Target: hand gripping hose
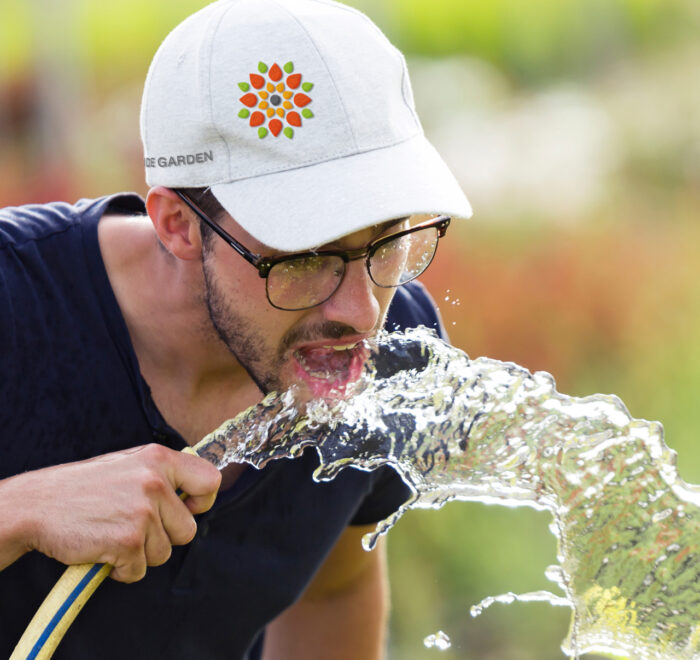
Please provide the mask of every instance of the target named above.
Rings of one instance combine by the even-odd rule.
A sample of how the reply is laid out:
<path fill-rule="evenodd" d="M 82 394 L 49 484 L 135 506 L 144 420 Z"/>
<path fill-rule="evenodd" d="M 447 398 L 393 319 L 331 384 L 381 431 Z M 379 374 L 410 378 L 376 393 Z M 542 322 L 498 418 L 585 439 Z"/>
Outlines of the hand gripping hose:
<path fill-rule="evenodd" d="M 49 593 L 33 617 L 10 657 L 10 660 L 46 660 L 52 657 L 58 645 L 82 608 L 97 588 L 110 573 L 113 567 L 106 564 L 76 564 L 68 567 Z M 196 454 L 210 443 L 210 435 L 193 447 L 186 447 L 182 452 Z M 183 492 L 181 499 L 187 497 Z"/>

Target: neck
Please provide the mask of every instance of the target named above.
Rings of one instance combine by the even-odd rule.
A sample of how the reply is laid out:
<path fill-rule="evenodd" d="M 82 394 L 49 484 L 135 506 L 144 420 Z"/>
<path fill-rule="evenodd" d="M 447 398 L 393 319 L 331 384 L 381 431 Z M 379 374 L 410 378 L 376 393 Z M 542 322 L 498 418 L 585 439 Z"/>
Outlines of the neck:
<path fill-rule="evenodd" d="M 100 243 L 106 268 L 130 335 L 142 374 L 152 388 L 154 383 L 168 383 L 185 399 L 194 401 L 223 386 L 230 392 L 246 392 L 245 399 L 250 398 L 251 378 L 220 339 L 210 320 L 204 296 L 204 280 L 200 261 L 185 262 L 174 257 L 161 246 L 148 218 L 137 217 L 107 216 L 99 224 Z"/>

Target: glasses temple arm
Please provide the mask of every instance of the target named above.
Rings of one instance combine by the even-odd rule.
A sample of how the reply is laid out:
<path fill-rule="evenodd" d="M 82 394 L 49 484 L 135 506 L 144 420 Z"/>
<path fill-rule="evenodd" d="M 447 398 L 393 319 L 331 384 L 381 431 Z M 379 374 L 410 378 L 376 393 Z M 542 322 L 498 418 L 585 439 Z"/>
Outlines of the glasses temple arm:
<path fill-rule="evenodd" d="M 262 265 L 260 256 L 253 253 L 248 250 L 240 243 L 221 227 L 211 219 L 189 198 L 178 190 L 173 190 L 191 210 L 213 231 L 221 238 L 229 244 L 236 252 L 250 263 L 257 268 Z M 262 270 L 260 275 L 264 276 Z"/>

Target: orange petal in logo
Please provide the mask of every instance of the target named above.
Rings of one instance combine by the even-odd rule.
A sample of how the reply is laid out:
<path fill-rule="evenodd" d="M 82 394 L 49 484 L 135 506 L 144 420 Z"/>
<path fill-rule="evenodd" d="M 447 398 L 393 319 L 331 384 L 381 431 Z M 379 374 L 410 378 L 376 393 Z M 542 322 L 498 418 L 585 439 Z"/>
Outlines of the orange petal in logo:
<path fill-rule="evenodd" d="M 257 74 L 251 73 L 249 77 L 252 85 L 255 89 L 262 89 L 265 84 L 265 80 L 262 76 Z"/>
<path fill-rule="evenodd" d="M 275 63 L 270 69 L 268 74 L 270 79 L 275 82 L 280 81 L 283 75 L 281 68 Z"/>
<path fill-rule="evenodd" d="M 301 74 L 297 73 L 289 76 L 286 81 L 287 86 L 291 89 L 297 89 L 301 82 Z"/>
<path fill-rule="evenodd" d="M 311 98 L 305 94 L 301 93 L 297 93 L 294 97 L 294 103 L 299 107 L 303 107 L 311 102 Z"/>
<path fill-rule="evenodd" d="M 240 98 L 240 100 L 245 106 L 253 108 L 257 104 L 258 100 L 256 94 L 249 93 Z"/>
<path fill-rule="evenodd" d="M 250 120 L 250 126 L 255 127 L 259 126 L 263 124 L 265 120 L 265 116 L 261 111 L 256 111 L 251 115 Z"/>
<path fill-rule="evenodd" d="M 283 127 L 282 121 L 276 118 L 269 121 L 269 128 L 275 137 L 279 135 Z"/>

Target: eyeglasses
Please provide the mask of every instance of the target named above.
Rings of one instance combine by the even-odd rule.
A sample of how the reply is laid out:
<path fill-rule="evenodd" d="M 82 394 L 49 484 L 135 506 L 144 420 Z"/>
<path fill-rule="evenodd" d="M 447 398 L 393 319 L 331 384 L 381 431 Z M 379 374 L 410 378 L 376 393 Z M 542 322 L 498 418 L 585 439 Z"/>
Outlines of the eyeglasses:
<path fill-rule="evenodd" d="M 364 247 L 354 250 L 324 250 L 293 253 L 276 257 L 263 257 L 250 251 L 210 218 L 190 199 L 179 191 L 174 191 L 194 213 L 241 256 L 258 270 L 260 277 L 266 278 L 266 292 L 268 300 L 272 306 L 281 310 L 296 311 L 312 308 L 323 303 L 333 295 L 343 280 L 348 262 L 363 258 L 371 280 L 378 286 L 384 288 L 398 287 L 415 279 L 425 271 L 432 261 L 436 252 L 439 238 L 444 236 L 451 219 L 447 216 L 439 216 L 407 229 L 373 240 Z"/>

